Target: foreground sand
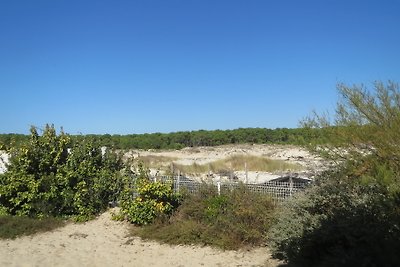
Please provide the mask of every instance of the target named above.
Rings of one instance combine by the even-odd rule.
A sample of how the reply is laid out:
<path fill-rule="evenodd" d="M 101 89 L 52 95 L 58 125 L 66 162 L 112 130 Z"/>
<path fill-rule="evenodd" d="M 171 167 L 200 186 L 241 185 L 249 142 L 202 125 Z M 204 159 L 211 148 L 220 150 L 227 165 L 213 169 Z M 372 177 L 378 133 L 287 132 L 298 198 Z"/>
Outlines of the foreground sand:
<path fill-rule="evenodd" d="M 260 248 L 249 251 L 242 251 L 238 252 L 230 251 L 225 252 L 207 247 L 185 246 L 172 246 L 159 244 L 155 242 L 145 242 L 138 238 L 128 237 L 128 231 L 129 225 L 125 223 L 112 221 L 110 210 L 92 221 L 82 224 L 70 224 L 54 231 L 33 236 L 19 238 L 14 240 L 0 240 L 0 266 L 172 266 L 278 266 L 277 262 L 270 259 L 270 254 L 266 248 Z"/>

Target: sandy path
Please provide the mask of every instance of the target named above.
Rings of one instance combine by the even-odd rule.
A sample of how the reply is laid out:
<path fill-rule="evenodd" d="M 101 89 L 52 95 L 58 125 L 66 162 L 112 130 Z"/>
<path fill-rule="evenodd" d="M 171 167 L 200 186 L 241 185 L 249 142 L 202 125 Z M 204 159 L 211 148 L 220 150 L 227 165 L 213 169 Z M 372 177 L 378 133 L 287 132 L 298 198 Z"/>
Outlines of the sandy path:
<path fill-rule="evenodd" d="M 126 223 L 111 221 L 110 212 L 106 212 L 94 220 L 83 224 L 71 224 L 51 232 L 10 240 L 0 240 L 0 266 L 172 266 L 276 266 L 278 262 L 271 260 L 267 248 L 261 248 L 248 251 L 237 252 L 231 251 L 224 252 L 206 247 L 162 245 L 154 242 L 145 242 L 137 238 L 128 237 L 128 227 Z"/>

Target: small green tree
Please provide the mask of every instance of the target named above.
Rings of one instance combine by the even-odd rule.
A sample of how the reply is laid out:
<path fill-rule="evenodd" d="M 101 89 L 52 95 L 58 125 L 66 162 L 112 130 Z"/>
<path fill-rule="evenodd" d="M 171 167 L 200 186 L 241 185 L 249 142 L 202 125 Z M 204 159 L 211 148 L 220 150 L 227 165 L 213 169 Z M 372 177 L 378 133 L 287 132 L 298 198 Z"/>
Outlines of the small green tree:
<path fill-rule="evenodd" d="M 330 151 L 332 156 L 336 158 L 348 160 L 364 158 L 366 154 L 370 155 L 383 162 L 390 163 L 391 167 L 400 170 L 400 148 L 398 142 L 400 135 L 400 95 L 399 84 L 390 81 L 386 84 L 379 82 L 375 82 L 373 88 L 368 88 L 363 85 L 346 86 L 345 84 L 338 84 L 337 88 L 340 97 L 337 106 L 335 115 L 333 118 L 326 114 L 321 115 L 316 113 L 313 116 L 302 121 L 303 127 L 318 128 L 322 128 L 329 142 L 330 146 L 325 148 L 326 151 Z"/>

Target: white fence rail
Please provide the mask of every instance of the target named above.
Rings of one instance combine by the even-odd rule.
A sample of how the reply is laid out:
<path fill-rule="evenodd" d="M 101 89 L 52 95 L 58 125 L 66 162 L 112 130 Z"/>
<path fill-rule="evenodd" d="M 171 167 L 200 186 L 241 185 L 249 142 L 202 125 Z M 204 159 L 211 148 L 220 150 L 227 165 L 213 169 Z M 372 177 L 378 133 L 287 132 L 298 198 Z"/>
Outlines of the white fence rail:
<path fill-rule="evenodd" d="M 284 200 L 290 197 L 297 192 L 302 191 L 309 185 L 309 182 L 295 182 L 290 180 L 289 178 L 289 182 L 283 182 L 273 181 L 267 182 L 260 184 L 243 184 L 236 182 L 225 182 L 219 181 L 215 183 L 206 184 L 215 186 L 216 190 L 220 194 L 229 190 L 230 191 L 241 186 L 245 186 L 249 191 L 257 193 L 267 194 L 271 196 L 274 200 L 280 201 Z M 183 176 L 179 176 L 171 177 L 163 176 L 165 177 L 155 177 L 152 179 L 162 181 L 168 181 L 173 182 L 173 187 L 175 192 L 183 192 L 194 193 L 199 192 L 204 183 L 199 182 L 195 181 Z"/>

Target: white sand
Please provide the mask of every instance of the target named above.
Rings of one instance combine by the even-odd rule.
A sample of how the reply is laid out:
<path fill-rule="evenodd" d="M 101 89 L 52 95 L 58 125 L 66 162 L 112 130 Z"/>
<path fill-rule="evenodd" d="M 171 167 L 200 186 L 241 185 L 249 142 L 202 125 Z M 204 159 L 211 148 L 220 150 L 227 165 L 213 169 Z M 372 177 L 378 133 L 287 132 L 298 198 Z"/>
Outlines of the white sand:
<path fill-rule="evenodd" d="M 139 266 L 248 266 L 278 266 L 278 262 L 271 259 L 267 248 L 260 248 L 247 251 L 221 251 L 207 247 L 162 245 L 155 242 L 145 242 L 138 238 L 128 236 L 129 223 L 111 221 L 110 212 L 106 212 L 94 220 L 83 224 L 71 224 L 53 231 L 32 236 L 24 237 L 13 240 L 0 240 L 0 266 Z"/>

